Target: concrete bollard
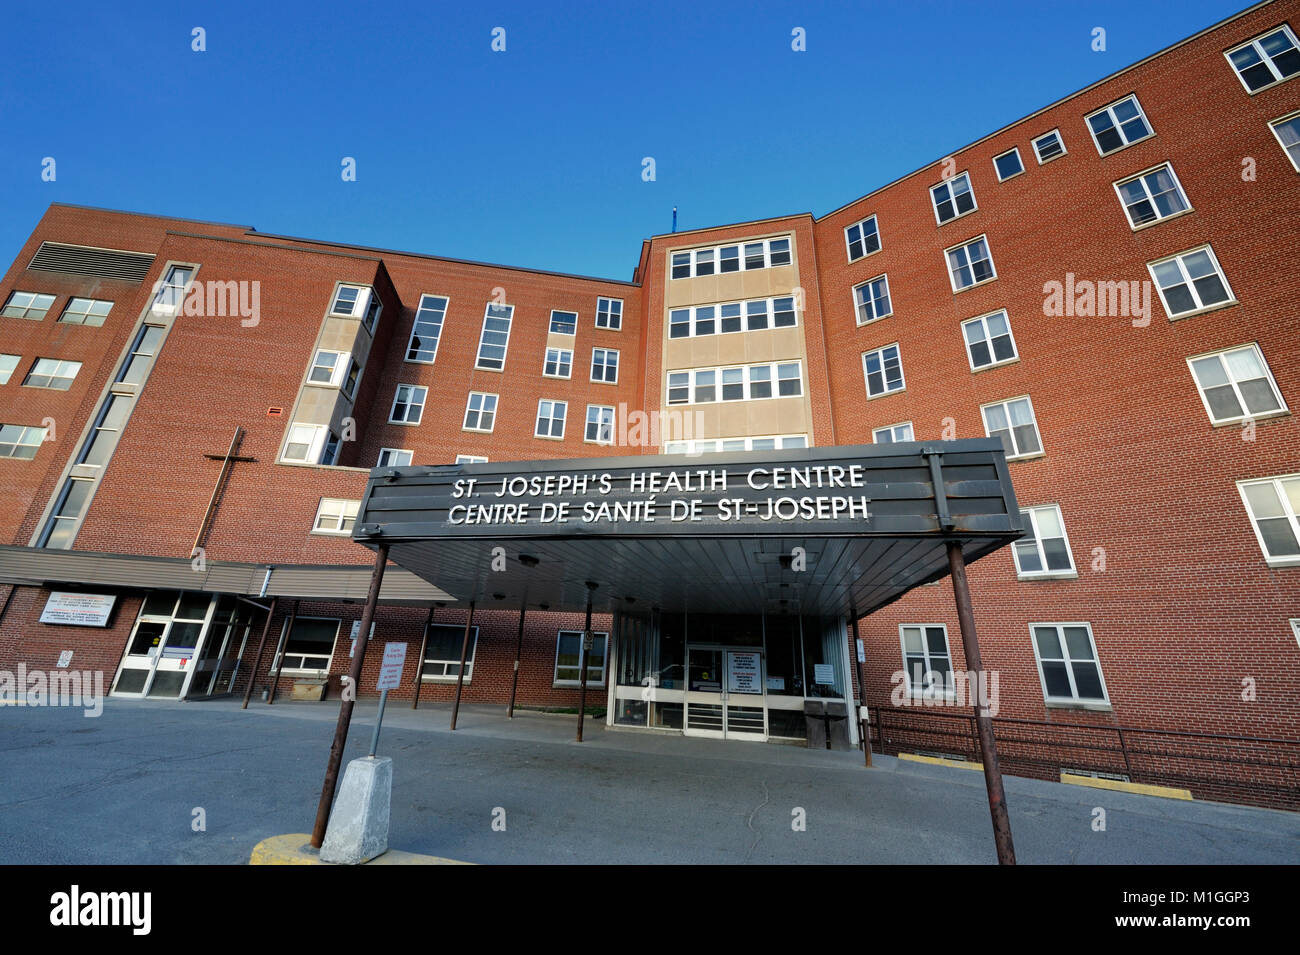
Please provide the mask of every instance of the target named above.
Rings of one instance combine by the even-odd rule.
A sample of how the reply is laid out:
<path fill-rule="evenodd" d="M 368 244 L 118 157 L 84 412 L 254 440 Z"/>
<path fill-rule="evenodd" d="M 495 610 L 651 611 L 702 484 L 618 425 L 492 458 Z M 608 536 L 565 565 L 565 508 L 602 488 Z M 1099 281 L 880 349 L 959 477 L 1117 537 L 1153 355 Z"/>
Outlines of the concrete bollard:
<path fill-rule="evenodd" d="M 332 810 L 320 853 L 322 862 L 349 865 L 361 864 L 386 852 L 390 821 L 392 777 L 392 759 L 387 757 L 363 757 L 349 761 Z"/>

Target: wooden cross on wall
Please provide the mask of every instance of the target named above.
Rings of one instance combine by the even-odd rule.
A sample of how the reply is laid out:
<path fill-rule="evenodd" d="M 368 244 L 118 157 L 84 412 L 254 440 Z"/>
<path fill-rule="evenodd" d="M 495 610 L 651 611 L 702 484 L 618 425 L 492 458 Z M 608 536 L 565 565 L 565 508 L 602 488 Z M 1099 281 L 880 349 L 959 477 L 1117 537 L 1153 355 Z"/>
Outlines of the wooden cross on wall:
<path fill-rule="evenodd" d="M 220 460 L 222 464 L 190 555 L 191 559 L 199 552 L 206 534 L 210 528 L 220 494 L 224 484 L 235 463 L 246 462 L 254 462 L 256 458 L 249 456 L 241 456 L 237 453 L 245 433 L 242 426 L 237 426 L 226 454 L 203 454 L 207 460 Z"/>

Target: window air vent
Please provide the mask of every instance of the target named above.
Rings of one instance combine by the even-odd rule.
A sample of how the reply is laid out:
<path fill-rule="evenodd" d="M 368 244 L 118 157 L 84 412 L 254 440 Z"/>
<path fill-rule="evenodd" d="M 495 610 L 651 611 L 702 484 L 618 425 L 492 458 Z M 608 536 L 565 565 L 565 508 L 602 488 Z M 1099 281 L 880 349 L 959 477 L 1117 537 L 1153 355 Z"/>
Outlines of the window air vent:
<path fill-rule="evenodd" d="M 46 241 L 42 243 L 27 269 L 81 275 L 92 275 L 120 281 L 140 283 L 148 273 L 156 256 L 152 254 L 70 245 Z"/>

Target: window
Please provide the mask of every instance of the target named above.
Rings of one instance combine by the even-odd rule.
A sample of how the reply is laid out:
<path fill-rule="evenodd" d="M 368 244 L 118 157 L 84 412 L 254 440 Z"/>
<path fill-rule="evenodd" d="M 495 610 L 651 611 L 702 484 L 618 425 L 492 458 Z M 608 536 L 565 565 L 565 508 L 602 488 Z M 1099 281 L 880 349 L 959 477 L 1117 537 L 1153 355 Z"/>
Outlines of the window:
<path fill-rule="evenodd" d="M 801 365 L 797 363 L 781 363 L 776 366 L 778 394 L 779 397 L 796 397 L 802 395 L 801 374 Z M 762 366 L 751 366 L 751 384 L 754 380 L 752 375 L 756 368 L 762 368 Z"/>
<path fill-rule="evenodd" d="M 1287 410 L 1276 384 L 1258 346 L 1253 344 L 1187 360 L 1210 420 L 1217 425 Z"/>
<path fill-rule="evenodd" d="M 309 671 L 323 674 L 328 672 L 339 628 L 339 619 L 296 616 L 293 620 L 293 626 L 284 643 L 282 658 L 276 663 L 286 671 L 296 672 Z"/>
<path fill-rule="evenodd" d="M 773 267 L 792 264 L 790 238 L 786 238 L 772 239 L 767 241 L 769 253 L 769 265 Z"/>
<path fill-rule="evenodd" d="M 573 351 L 568 349 L 548 348 L 546 352 L 543 375 L 549 377 L 570 379 Z"/>
<path fill-rule="evenodd" d="M 413 458 L 413 452 L 407 449 L 381 448 L 376 465 L 378 467 L 398 467 L 411 465 Z"/>
<path fill-rule="evenodd" d="M 354 397 L 361 372 L 361 367 L 355 359 L 350 359 L 348 372 L 343 381 L 341 388 L 344 395 L 350 399 Z"/>
<path fill-rule="evenodd" d="M 722 247 L 719 251 L 719 273 L 725 273 L 736 272 L 740 270 L 740 247 L 737 245 Z"/>
<path fill-rule="evenodd" d="M 0 458 L 14 458 L 28 460 L 33 459 L 40 444 L 45 440 L 47 429 L 39 427 L 3 424 L 0 428 Z"/>
<path fill-rule="evenodd" d="M 582 631 L 560 631 L 558 635 L 554 679 L 556 685 L 579 685 L 583 636 Z M 587 685 L 600 685 L 604 683 L 605 667 L 605 655 L 607 633 L 593 632 L 593 646 L 585 655 Z"/>
<path fill-rule="evenodd" d="M 118 383 L 137 385 L 141 384 L 149 371 L 165 333 L 165 328 L 157 325 L 144 325 L 137 335 L 136 339 L 117 379 Z"/>
<path fill-rule="evenodd" d="M 488 432 L 493 430 L 494 420 L 498 402 L 498 395 L 489 393 L 471 392 L 468 396 L 463 428 L 465 430 Z"/>
<path fill-rule="evenodd" d="M 610 349 L 594 348 L 592 354 L 591 381 L 595 382 L 616 383 L 617 379 L 619 351 Z"/>
<path fill-rule="evenodd" d="M 972 371 L 991 367 L 1011 361 L 1018 357 L 1006 312 L 1002 311 L 964 321 L 962 327 Z"/>
<path fill-rule="evenodd" d="M 611 406 L 604 406 L 588 405 L 584 441 L 602 444 L 610 444 L 613 440 L 613 430 L 615 409 Z"/>
<path fill-rule="evenodd" d="M 1024 578 L 1074 575 L 1075 569 L 1059 506 L 1049 505 L 1021 510 L 1020 514 L 1026 535 L 1013 544 L 1013 553 L 1018 576 Z"/>
<path fill-rule="evenodd" d="M 1039 165 L 1040 165 L 1067 153 L 1058 128 L 1035 139 L 1032 144 Z"/>
<path fill-rule="evenodd" d="M 88 466 L 102 466 L 107 463 L 131 410 L 131 399 L 120 395 L 110 395 L 104 404 L 92 434 L 83 447 L 77 463 Z"/>
<path fill-rule="evenodd" d="M 1108 698 L 1095 650 L 1090 624 L 1085 623 L 1069 624 L 1031 624 L 1031 629 L 1045 700 L 1050 702 L 1093 703 L 1107 703 Z"/>
<path fill-rule="evenodd" d="M 955 293 L 996 278 L 996 273 L 985 237 L 981 236 L 946 251 L 950 274 L 950 280 Z"/>
<path fill-rule="evenodd" d="M 1233 301 L 1232 291 L 1209 245 L 1148 264 L 1148 268 L 1156 284 L 1167 314 L 1170 318 L 1181 317 Z"/>
<path fill-rule="evenodd" d="M 577 312 L 552 310 L 549 329 L 551 334 L 572 335 L 576 334 L 576 327 L 578 319 Z"/>
<path fill-rule="evenodd" d="M 43 358 L 38 358 L 22 384 L 28 387 L 48 388 L 55 390 L 68 390 L 81 367 L 81 362 Z"/>
<path fill-rule="evenodd" d="M 75 297 L 70 299 L 58 321 L 61 323 L 91 326 L 97 327 L 102 326 L 112 307 L 113 302 Z"/>
<path fill-rule="evenodd" d="M 317 463 L 325 448 L 327 437 L 333 437 L 327 427 L 318 425 L 294 425 L 290 428 L 281 461 L 303 463 Z"/>
<path fill-rule="evenodd" d="M 977 208 L 968 173 L 964 172 L 930 188 L 937 221 L 940 225 L 973 211 Z"/>
<path fill-rule="evenodd" d="M 535 436 L 541 438 L 563 438 L 567 411 L 567 402 L 543 399 L 539 401 L 535 432 Z"/>
<path fill-rule="evenodd" d="M 902 442 L 909 442 L 914 440 L 913 425 L 911 421 L 875 429 L 872 431 L 873 442 L 878 444 Z"/>
<path fill-rule="evenodd" d="M 1088 115 L 1086 121 L 1100 155 L 1106 155 L 1151 136 L 1153 132 L 1135 96 L 1131 95 L 1122 100 Z"/>
<path fill-rule="evenodd" d="M 955 693 L 955 685 L 947 639 L 946 626 L 939 624 L 900 625 L 900 639 L 905 673 L 910 694 L 914 696 L 948 696 Z"/>
<path fill-rule="evenodd" d="M 1185 212 L 1190 208 L 1181 186 L 1169 163 L 1149 171 L 1116 183 L 1115 188 L 1133 229 Z"/>
<path fill-rule="evenodd" d="M 0 354 L 0 385 L 7 384 L 21 359 L 20 355 Z"/>
<path fill-rule="evenodd" d="M 468 464 L 487 463 L 489 459 L 485 456 L 481 456 L 461 454 L 457 455 L 454 463 L 459 464 Z"/>
<path fill-rule="evenodd" d="M 58 503 L 50 520 L 46 526 L 43 538 L 39 546 L 50 549 L 70 549 L 73 540 L 77 524 L 89 503 L 93 481 L 84 479 L 70 479 L 65 483 Z M 4 457 L 4 428 L 0 426 L 0 457 Z"/>
<path fill-rule="evenodd" d="M 367 328 L 372 330 L 381 308 L 381 304 L 373 289 L 367 286 L 341 285 L 337 289 L 330 310 L 330 314 L 353 318 L 362 318 Z"/>
<path fill-rule="evenodd" d="M 1261 548 L 1270 566 L 1300 565 L 1300 475 L 1293 474 L 1275 478 L 1238 482 L 1238 487 Z M 4 455 L 4 446 L 0 444 L 0 456 Z"/>
<path fill-rule="evenodd" d="M 993 158 L 998 181 L 1005 181 L 1023 172 L 1024 168 L 1018 149 L 1015 147 Z"/>
<path fill-rule="evenodd" d="M 1300 113 L 1272 122 L 1270 127 L 1295 169 L 1300 172 Z"/>
<path fill-rule="evenodd" d="M 770 328 L 795 327 L 798 322 L 794 296 L 707 305 L 671 310 L 669 316 L 669 338 L 699 337 L 722 333 L 764 330 Z"/>
<path fill-rule="evenodd" d="M 183 301 L 186 288 L 193 277 L 195 269 L 183 266 L 170 266 L 166 275 L 155 287 L 155 293 L 151 308 L 152 312 L 169 314 L 177 312 Z"/>
<path fill-rule="evenodd" d="M 695 277 L 745 270 L 752 270 L 791 264 L 792 259 L 789 236 L 746 243 L 742 246 L 738 244 L 671 253 L 670 274 L 672 279 Z"/>
<path fill-rule="evenodd" d="M 312 532 L 324 534 L 351 534 L 360 504 L 359 500 L 321 498 Z"/>
<path fill-rule="evenodd" d="M 1008 460 L 1039 454 L 1042 449 L 1035 418 L 1030 399 L 1026 396 L 984 406 L 981 409 L 987 436 L 1002 438 Z"/>
<path fill-rule="evenodd" d="M 337 386 L 342 384 L 344 373 L 347 368 L 348 354 L 327 350 L 318 350 L 307 378 L 308 383 Z"/>
<path fill-rule="evenodd" d="M 4 317 L 12 317 L 39 321 L 43 319 L 54 301 L 54 295 L 18 291 L 13 291 L 0 312 Z"/>
<path fill-rule="evenodd" d="M 807 448 L 808 440 L 806 435 L 774 435 L 705 440 L 665 442 L 662 453 L 696 455 L 721 451 L 769 450 Z"/>
<path fill-rule="evenodd" d="M 621 330 L 621 323 L 623 307 L 623 300 L 598 296 L 595 321 L 595 327 L 612 330 Z"/>
<path fill-rule="evenodd" d="M 887 275 L 881 275 L 854 288 L 854 299 L 858 325 L 863 325 L 892 314 L 892 307 L 888 285 Z"/>
<path fill-rule="evenodd" d="M 1238 77 L 1248 92 L 1253 93 L 1295 76 L 1300 70 L 1300 57 L 1295 36 L 1288 25 L 1283 24 L 1268 33 L 1225 53 Z"/>
<path fill-rule="evenodd" d="M 339 459 L 341 446 L 339 437 L 331 430 L 327 430 L 325 443 L 320 462 L 323 465 L 333 465 L 337 464 Z"/>
<path fill-rule="evenodd" d="M 905 388 L 898 343 L 883 348 L 864 353 L 863 358 L 867 392 L 869 399 Z"/>
<path fill-rule="evenodd" d="M 421 679 L 433 681 L 454 680 L 459 679 L 461 654 L 465 647 L 465 626 L 453 624 L 429 624 L 421 671 Z M 478 626 L 471 626 L 469 634 L 469 643 L 466 653 L 465 682 L 471 682 L 477 645 Z"/>
<path fill-rule="evenodd" d="M 849 261 L 854 261 L 878 250 L 882 247 L 878 229 L 877 217 L 873 215 L 846 228 L 845 233 Z"/>
<path fill-rule="evenodd" d="M 411 362 L 434 363 L 449 300 L 445 297 L 426 294 L 421 296 L 408 345 L 406 360 Z"/>
<path fill-rule="evenodd" d="M 489 303 L 486 307 L 479 348 L 475 367 L 490 370 L 503 370 L 512 320 L 514 306 Z"/>
<path fill-rule="evenodd" d="M 667 404 L 709 403 L 720 401 L 754 400 L 775 397 L 797 397 L 802 395 L 801 365 L 798 361 L 747 366 L 697 369 L 693 371 L 670 371 L 667 376 L 668 391 Z M 774 379 L 776 383 L 775 393 L 773 389 Z"/>
<path fill-rule="evenodd" d="M 415 425 L 420 423 L 427 394 L 427 387 L 404 384 L 399 384 L 396 390 L 394 400 L 389 419 L 390 423 Z"/>

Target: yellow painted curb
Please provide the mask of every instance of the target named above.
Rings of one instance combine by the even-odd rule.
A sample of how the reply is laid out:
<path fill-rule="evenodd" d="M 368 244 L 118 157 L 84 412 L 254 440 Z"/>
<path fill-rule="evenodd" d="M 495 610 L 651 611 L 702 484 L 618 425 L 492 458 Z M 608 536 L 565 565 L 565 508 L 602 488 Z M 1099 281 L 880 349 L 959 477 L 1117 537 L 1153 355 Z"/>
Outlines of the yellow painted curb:
<path fill-rule="evenodd" d="M 983 771 L 982 763 L 966 761 L 904 753 L 899 753 L 898 758 L 902 760 L 914 761 L 934 765 L 940 765 L 955 768 Z"/>
<path fill-rule="evenodd" d="M 1193 797 L 1190 790 L 1149 784 L 1134 783 L 1067 773 L 1060 774 L 1060 782 L 1067 784 L 1080 785 L 1095 788 L 1191 801 Z"/>
<path fill-rule="evenodd" d="M 255 846 L 249 860 L 249 865 L 330 865 L 319 859 L 319 851 L 310 847 L 310 834 L 289 834 L 268 838 Z M 380 856 L 363 864 L 372 865 L 469 865 L 473 864 L 438 857 L 391 849 Z"/>

